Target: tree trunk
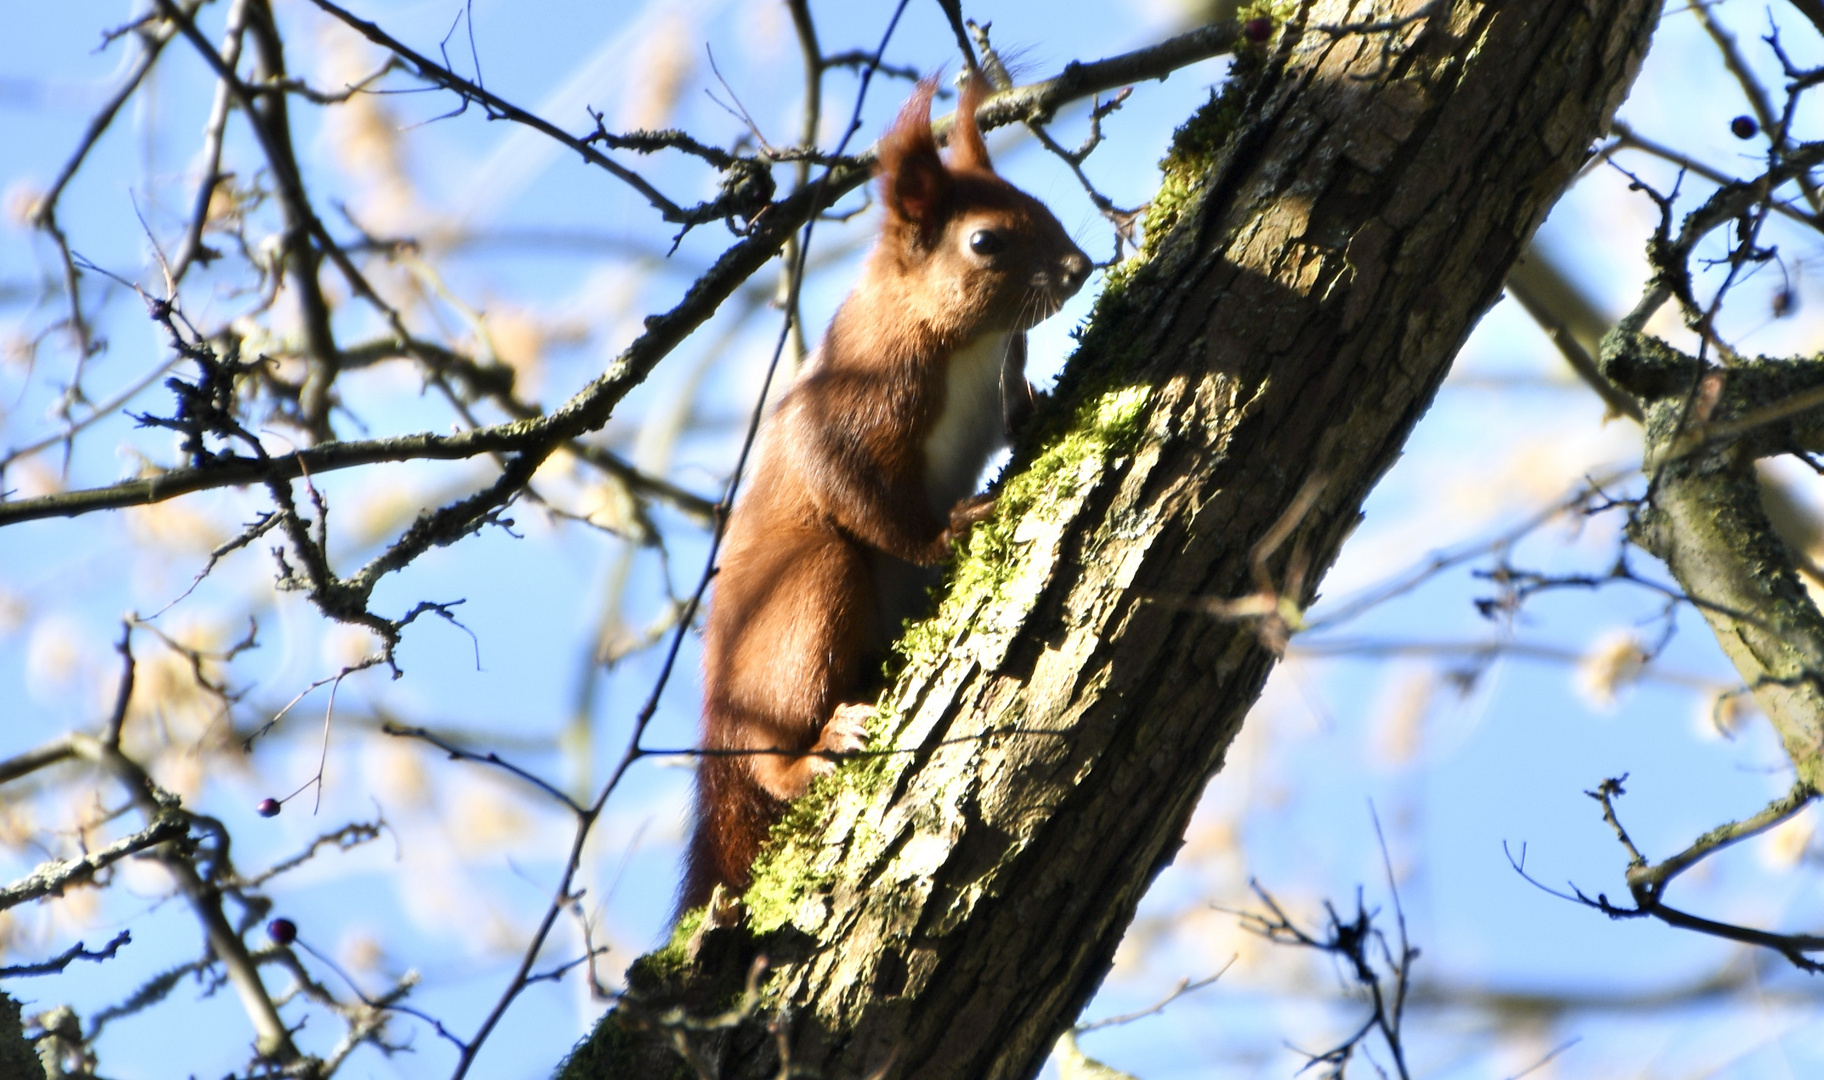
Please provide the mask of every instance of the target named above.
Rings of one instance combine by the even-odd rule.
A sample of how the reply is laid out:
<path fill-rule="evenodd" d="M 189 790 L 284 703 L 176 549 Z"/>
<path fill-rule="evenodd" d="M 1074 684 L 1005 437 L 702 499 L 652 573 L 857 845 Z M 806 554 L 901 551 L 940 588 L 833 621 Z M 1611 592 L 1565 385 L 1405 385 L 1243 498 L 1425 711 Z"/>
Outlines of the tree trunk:
<path fill-rule="evenodd" d="M 1180 130 L 1149 218 L 1146 261 L 1112 275 L 1046 424 L 1023 442 L 992 520 L 975 530 L 938 616 L 908 634 L 905 669 L 883 707 L 886 753 L 846 766 L 795 806 L 759 867 L 743 925 L 690 931 L 635 966 L 630 994 L 567 1063 L 565 1077 L 782 1077 L 781 1061 L 822 1077 L 1028 1078 L 1100 983 L 1144 889 L 1166 861 L 1316 585 L 1510 267 L 1621 101 L 1646 49 L 1659 6 L 1646 0 L 1457 0 L 1429 5 L 1321 1 L 1292 8 L 1273 40 L 1240 58 L 1228 89 Z"/>

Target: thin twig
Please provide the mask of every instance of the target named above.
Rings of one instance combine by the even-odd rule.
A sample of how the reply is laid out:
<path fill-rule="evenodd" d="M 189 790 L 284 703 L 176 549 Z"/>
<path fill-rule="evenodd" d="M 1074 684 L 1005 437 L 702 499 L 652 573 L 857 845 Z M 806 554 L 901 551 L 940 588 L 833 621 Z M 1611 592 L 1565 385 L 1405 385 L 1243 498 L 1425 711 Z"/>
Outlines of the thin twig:
<path fill-rule="evenodd" d="M 1521 279 L 1511 275 L 1505 283 L 1505 289 L 1545 333 L 1578 377 L 1594 390 L 1603 401 L 1612 415 L 1626 416 L 1638 423 L 1644 422 L 1644 411 L 1638 401 L 1602 374 L 1595 359 L 1587 352 L 1571 330 Z"/>
<path fill-rule="evenodd" d="M 224 180 L 221 170 L 221 157 L 232 93 L 228 79 L 218 79 L 210 114 L 204 128 L 204 142 L 201 156 L 202 168 L 185 233 L 171 262 L 170 277 L 173 286 L 182 281 L 192 265 L 198 262 L 206 263 L 219 256 L 204 245 L 203 234 L 208 222 L 209 210 L 217 188 Z M 219 55 L 224 66 L 230 71 L 237 69 L 251 0 L 234 0 L 229 9 Z"/>
<path fill-rule="evenodd" d="M 1720 185 L 1742 183 L 1740 178 L 1708 165 L 1684 153 L 1641 135 L 1623 120 L 1615 120 L 1610 127 L 1618 138 L 1613 149 L 1636 149 L 1659 158 Z M 1776 200 L 1771 204 L 1774 211 L 1807 227 L 1816 228 L 1819 223 L 1818 215 L 1797 209 L 1785 201 Z"/>
<path fill-rule="evenodd" d="M 1170 991 L 1153 1005 L 1145 1009 L 1129 1013 L 1116 1015 L 1092 1022 L 1075 1025 L 1072 1030 L 1079 1035 L 1106 1027 L 1124 1025 L 1143 1018 L 1161 1013 L 1165 1008 L 1178 999 L 1196 991 L 1215 984 L 1239 958 L 1236 954 L 1214 974 L 1194 981 L 1186 976 Z"/>
<path fill-rule="evenodd" d="M 582 156 L 584 160 L 605 170 L 635 189 L 670 221 L 684 221 L 686 212 L 637 174 L 595 150 L 585 139 L 572 135 L 553 124 L 508 102 L 474 82 L 465 79 L 407 46 L 372 22 L 360 18 L 329 0 L 310 0 L 318 7 L 378 45 L 387 49 L 412 66 L 420 77 L 458 94 L 466 102 L 476 102 L 489 112 L 490 118 L 503 118 L 531 128 L 561 143 Z"/>
<path fill-rule="evenodd" d="M 1572 882 L 1568 892 L 1547 886 L 1526 871 L 1524 844 L 1517 858 L 1504 841 L 1503 848 L 1511 867 L 1528 883 L 1553 896 L 1597 910 L 1613 920 L 1652 918 L 1674 927 L 1772 950 L 1803 971 L 1824 974 L 1824 961 L 1814 960 L 1808 954 L 1824 952 L 1824 935 L 1784 934 L 1708 919 L 1667 905 L 1664 901 L 1665 887 L 1673 877 L 1727 846 L 1765 830 L 1794 815 L 1817 795 L 1802 784 L 1755 816 L 1711 831 L 1683 852 L 1659 865 L 1651 864 L 1635 846 L 1614 811 L 1613 800 L 1625 793 L 1621 785 L 1625 777 L 1606 779 L 1590 796 L 1602 805 L 1604 817 L 1629 855 L 1627 879 L 1634 906 L 1619 906 L 1600 891 L 1593 899 Z"/>
<path fill-rule="evenodd" d="M 133 95 L 154 65 L 173 32 L 172 24 L 164 21 L 151 22 L 149 13 L 145 20 L 137 20 L 129 28 L 137 32 L 141 48 L 121 84 L 91 119 L 77 146 L 32 211 L 32 223 L 51 236 L 59 251 L 70 314 L 70 328 L 78 344 L 77 368 L 63 403 L 66 408 L 80 398 L 83 366 L 96 349 L 82 311 L 78 270 L 67 238 L 56 220 L 56 209 L 62 194 L 121 108 Z M 201 6 L 202 0 L 185 0 L 180 10 L 188 15 Z"/>
<path fill-rule="evenodd" d="M 577 814 L 585 813 L 585 808 L 554 785 L 523 768 L 508 762 L 492 751 L 484 753 L 467 750 L 423 727 L 404 727 L 387 722 L 381 725 L 381 731 L 389 736 L 417 739 L 428 743 L 443 751 L 452 760 L 470 761 L 499 768 L 531 785 Z"/>
<path fill-rule="evenodd" d="M 123 929 L 105 946 L 97 951 L 90 951 L 80 942 L 53 958 L 39 963 L 0 967 L 0 978 L 43 975 L 60 973 L 77 959 L 98 962 L 111 959 L 122 946 L 131 942 L 131 931 Z"/>
<path fill-rule="evenodd" d="M 799 226 L 866 181 L 873 154 L 859 155 L 856 167 L 834 167 L 823 182 L 772 205 L 749 235 L 728 249 L 674 309 L 646 320 L 646 329 L 598 378 L 539 421 L 516 421 L 446 436 L 425 433 L 388 439 L 335 442 L 262 461 L 230 457 L 207 469 L 173 469 L 154 477 L 119 484 L 0 503 L 0 527 L 19 522 L 152 503 L 194 492 L 359 465 L 415 458 L 453 460 L 500 452 L 531 455 L 525 465 L 535 467 L 554 446 L 601 426 L 621 399 L 685 338 L 713 314 L 721 303 L 773 256 Z M 1239 31 L 1225 24 L 1201 28 L 1159 44 L 1099 61 L 1072 64 L 1054 78 L 991 96 L 977 111 L 977 124 L 986 130 L 1029 118 L 1046 118 L 1063 103 L 1104 90 L 1162 76 L 1179 67 L 1230 51 Z M 948 117 L 934 121 L 934 130 L 948 131 Z"/>

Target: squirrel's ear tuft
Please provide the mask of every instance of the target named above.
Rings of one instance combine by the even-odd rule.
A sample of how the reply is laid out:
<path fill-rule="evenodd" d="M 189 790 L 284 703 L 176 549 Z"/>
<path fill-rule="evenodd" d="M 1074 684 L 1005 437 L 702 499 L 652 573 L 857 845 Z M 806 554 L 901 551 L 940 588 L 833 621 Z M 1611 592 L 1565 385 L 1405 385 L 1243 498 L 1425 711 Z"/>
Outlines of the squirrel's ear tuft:
<path fill-rule="evenodd" d="M 993 168 L 981 133 L 975 119 L 976 110 L 989 93 L 988 83 L 979 72 L 971 72 L 964 81 L 949 140 L 952 167 L 959 171 L 993 172 Z"/>
<path fill-rule="evenodd" d="M 938 85 L 933 77 L 921 80 L 894 123 L 877 145 L 882 195 L 890 218 L 910 224 L 926 235 L 937 229 L 951 183 L 949 172 L 941 160 L 930 124 L 930 104 Z"/>

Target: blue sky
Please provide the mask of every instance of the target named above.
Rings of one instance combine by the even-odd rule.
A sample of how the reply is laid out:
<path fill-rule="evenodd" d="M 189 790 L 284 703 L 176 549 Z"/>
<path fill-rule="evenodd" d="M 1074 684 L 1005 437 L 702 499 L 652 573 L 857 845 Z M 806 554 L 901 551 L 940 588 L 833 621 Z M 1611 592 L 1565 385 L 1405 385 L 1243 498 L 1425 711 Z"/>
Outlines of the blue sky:
<path fill-rule="evenodd" d="M 1663 855 L 1786 788 L 1777 744 L 1758 720 L 1725 741 L 1699 723 L 1711 687 L 1733 679 L 1701 621 L 1685 610 L 1651 677 L 1604 704 L 1578 689 L 1573 664 L 1498 659 L 1461 693 L 1445 677 L 1461 658 L 1294 658 L 1277 675 L 1201 810 L 1184 857 L 1161 877 L 1091 1018 L 1139 1007 L 1239 956 L 1231 975 L 1152 1018 L 1085 1037 L 1084 1049 L 1144 1078 L 1290 1075 L 1300 1061 L 1281 1044 L 1317 1047 L 1353 1022 L 1330 971 L 1251 944 L 1214 905 L 1243 906 L 1251 875 L 1308 919 L 1364 882 L 1371 902 L 1388 906 L 1369 808 L 1380 814 L 1421 959 L 1418 974 L 1449 986 L 1619 995 L 1676 985 L 1734 962 L 1730 947 L 1651 924 L 1619 924 L 1542 894 L 1510 871 L 1501 845 L 1527 845 L 1528 865 L 1543 881 L 1621 894 L 1622 854 L 1583 792 L 1607 775 L 1632 775 L 1622 812 L 1645 850 Z M 376 611 L 460 598 L 463 630 L 433 619 L 412 626 L 398 654 L 404 678 L 366 671 L 339 688 L 321 810 L 306 795 L 270 821 L 253 814 L 258 798 L 292 792 L 315 773 L 327 702 L 317 690 L 245 759 L 166 753 L 170 782 L 230 827 L 244 871 L 275 863 L 342 822 L 385 815 L 393 833 L 275 880 L 270 895 L 312 946 L 341 960 L 370 991 L 409 966 L 424 978 L 410 1000 L 466 1034 L 499 994 L 568 846 L 568 822 L 507 778 L 350 725 L 380 711 L 460 730 L 567 786 L 599 780 L 618 757 L 658 659 L 639 652 L 595 680 L 587 728 L 571 727 L 587 648 L 609 601 L 637 629 L 694 582 L 705 554 L 700 533 L 662 509 L 670 559 L 521 503 L 513 535 L 497 529 L 428 555 L 375 593 Z M 634 193 L 536 136 L 427 92 L 380 98 L 379 136 L 294 104 L 299 152 L 312 185 L 350 208 L 331 230 L 420 231 L 432 273 L 390 268 L 422 293 L 421 325 L 460 341 L 539 328 L 524 375 L 552 403 L 586 382 L 731 239 L 719 226 L 696 230 L 665 260 L 666 229 Z M 1482 322 L 1322 591 L 1336 602 L 1448 547 L 1498 535 L 1594 475 L 1630 468 L 1639 436 L 1578 385 L 1517 304 L 1502 300 Z M 798 58 L 782 6 L 509 4 L 481 0 L 471 8 L 481 70 L 490 89 L 580 132 L 588 104 L 628 127 L 659 97 L 663 122 L 727 145 L 744 127 L 721 103 L 739 102 L 775 143 L 796 131 Z M 0 757 L 100 719 L 122 611 L 150 614 L 182 592 L 214 543 L 264 505 L 256 491 L 191 496 L 162 511 L 29 523 L 0 533 Z M 1755 1000 L 1489 1029 L 1460 1014 L 1427 1015 L 1410 1036 L 1419 1076 L 1506 1077 L 1573 1037 L 1582 1040 L 1534 1076 L 1809 1076 L 1824 1062 L 1814 996 L 1774 966 Z M 179 231 L 211 84 L 193 54 L 175 49 L 146 103 L 129 105 L 65 197 L 60 216 L 76 249 L 100 266 L 154 285 L 147 232 L 167 247 Z M 716 492 L 757 389 L 778 317 L 762 305 L 742 323 L 734 301 L 617 411 L 610 441 L 693 492 Z M 10 208 L 49 181 L 132 50 L 95 50 L 99 31 L 128 17 L 125 4 L 25 5 L 0 61 L 0 178 Z M 1539 596 L 1510 624 L 1477 615 L 1484 556 L 1330 632 L 1339 639 L 1440 643 L 1518 640 L 1580 655 L 1614 633 L 1658 634 L 1662 600 L 1630 585 Z M 30 1003 L 72 1002 L 86 1017 L 155 972 L 198 955 L 195 927 L 149 870 L 127 869 L 109 892 L 18 915 L 0 939 L 13 963 L 131 928 L 134 942 L 110 963 L 7 986 Z M 590 907 L 615 950 L 601 965 L 609 978 L 660 938 L 670 907 L 689 773 L 649 758 L 617 790 L 584 865 Z M 250 714 L 274 711 L 361 648 L 290 593 L 273 599 L 271 559 L 258 546 L 229 558 L 160 628 L 233 637 L 256 614 L 261 645 L 232 668 Z M 1639 87 L 1620 114 L 1639 130 L 1729 169 L 1753 168 L 1727 124 L 1744 107 L 1689 13 L 1668 12 Z M 1613 170 L 1595 170 L 1552 214 L 1537 242 L 1606 312 L 1624 311 L 1640 288 L 1651 207 Z M 113 1023 L 99 1045 L 106 1076 L 220 1075 L 244 1060 L 244 1020 L 230 995 L 184 987 L 158 1009 Z M 968 4 L 1030 78 L 1159 39 L 1177 28 L 1169 4 Z M 1222 78 L 1218 60 L 1136 88 L 1086 169 L 1119 206 L 1147 199 L 1168 134 Z M 318 479 L 351 564 L 415 509 L 484 483 L 484 468 L 466 462 L 352 470 Z M 1815 861 L 1795 869 L 1757 840 L 1679 888 L 1704 912 L 1795 930 L 1818 925 Z M 471 1075 L 541 1077 L 602 1009 L 574 977 L 527 991 Z M 1818 243 L 1795 232 L 1781 234 L 1799 314 L 1771 320 L 1772 271 L 1744 286 L 1727 331 L 1749 351 L 1815 351 Z M 450 410 L 402 368 L 354 376 L 345 432 L 447 430 Z M 1109 234 L 1067 170 L 1028 141 L 991 139 L 1002 173 L 1047 202 L 1097 259 L 1113 250 Z M 52 334 L 29 366 L 14 352 L 0 370 L 0 449 L 36 440 L 71 357 Z M 0 234 L 0 332 L 15 340 L 42 332 L 62 301 L 24 301 L 55 257 L 14 215 Z M 68 485 L 103 484 L 173 454 L 172 440 L 116 418 L 87 430 L 68 463 Z M 1562 572 L 1606 570 L 1617 550 L 1616 519 L 1553 522 L 1516 543 L 1514 564 Z M 97 319 L 109 342 L 88 377 L 99 401 L 164 360 L 138 302 L 121 295 Z M 299 1 L 277 5 L 297 73 L 320 86 L 375 59 Z M 806 288 L 806 324 L 820 328 L 844 293 L 874 217 L 818 227 L 822 266 Z M 429 1029 L 404 1021 L 414 1054 L 357 1053 L 345 1076 L 444 1076 L 454 1055 Z M 956 63 L 937 5 L 912 4 L 888 59 L 925 71 Z M 422 50 L 434 51 L 460 4 L 371 4 L 355 8 Z M 688 747 L 696 721 L 694 638 L 646 743 Z M 887 18 L 881 5 L 813 5 L 827 52 L 872 45 Z M 187 281 L 184 305 L 198 324 L 230 320 L 250 303 L 227 272 Z M 0 808 L 50 826 L 85 812 L 71 773 L 58 791 L 0 792 Z M 710 196 L 715 177 L 686 159 L 627 159 L 680 201 Z M 1035 379 L 1057 370 L 1094 284 L 1032 337 Z M 904 98 L 905 83 L 881 78 L 869 94 L 860 139 L 879 131 Z M 1769 70 L 1759 8 L 1720 6 L 1754 62 Z M 855 82 L 841 71 L 828 79 L 826 145 L 850 107 Z M 592 507 L 587 481 L 557 468 L 540 482 L 572 506 Z M 9 485 L 52 483 L 62 465 L 54 453 L 7 475 Z M 0 849 L 0 878 L 25 873 L 41 852 Z M 671 441 L 656 418 L 683 402 L 692 421 Z M 1626 164 L 1669 188 L 1674 170 L 1634 155 Z M 1056 124 L 1066 146 L 1083 137 L 1082 104 Z M 351 306 L 340 325 L 347 341 L 377 329 Z M 333 1041 L 334 1021 L 314 1014 L 303 1041 Z M 1819 49 L 1781 14 L 1800 62 Z M 245 132 L 231 127 L 229 161 L 251 162 Z M 473 64 L 460 29 L 449 48 L 459 70 Z M 578 949 L 566 922 L 547 962 Z M 435 240 L 462 230 L 479 239 L 451 250 Z M 163 408 L 156 386 L 129 407 Z"/>

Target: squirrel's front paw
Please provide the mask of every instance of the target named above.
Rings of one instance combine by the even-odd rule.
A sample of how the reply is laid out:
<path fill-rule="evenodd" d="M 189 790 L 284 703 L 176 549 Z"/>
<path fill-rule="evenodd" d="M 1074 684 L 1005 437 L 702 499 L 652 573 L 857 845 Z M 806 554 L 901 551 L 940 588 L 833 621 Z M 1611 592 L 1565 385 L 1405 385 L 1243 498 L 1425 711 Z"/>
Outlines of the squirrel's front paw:
<path fill-rule="evenodd" d="M 951 510 L 949 516 L 949 533 L 954 537 L 961 537 L 975 524 L 991 516 L 994 512 L 996 497 L 991 494 L 978 494 L 959 501 Z"/>
<path fill-rule="evenodd" d="M 820 738 L 811 750 L 812 756 L 809 761 L 814 775 L 825 775 L 833 771 L 838 763 L 834 756 L 849 754 L 864 749 L 868 738 L 867 723 L 877 711 L 873 704 L 849 704 L 838 706 L 823 728 Z"/>

